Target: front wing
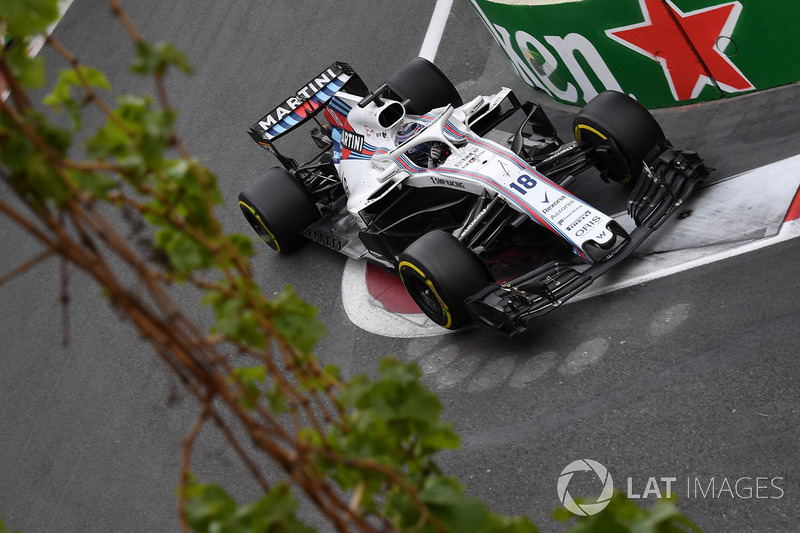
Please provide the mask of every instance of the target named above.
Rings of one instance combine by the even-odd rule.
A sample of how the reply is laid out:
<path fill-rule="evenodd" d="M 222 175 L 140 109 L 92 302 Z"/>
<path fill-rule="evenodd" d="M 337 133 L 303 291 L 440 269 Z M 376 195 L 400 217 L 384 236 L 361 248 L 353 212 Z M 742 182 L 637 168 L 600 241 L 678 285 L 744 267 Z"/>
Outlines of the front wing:
<path fill-rule="evenodd" d="M 506 283 L 490 285 L 466 300 L 467 308 L 478 323 L 511 335 L 524 331 L 531 320 L 555 309 L 592 283 L 596 279 L 627 257 L 687 199 L 697 184 L 705 179 L 710 171 L 695 152 L 669 148 L 652 160 L 629 197 L 629 212 L 637 226 L 627 237 L 625 242 L 604 259 L 581 271 L 569 264 L 553 261 Z"/>

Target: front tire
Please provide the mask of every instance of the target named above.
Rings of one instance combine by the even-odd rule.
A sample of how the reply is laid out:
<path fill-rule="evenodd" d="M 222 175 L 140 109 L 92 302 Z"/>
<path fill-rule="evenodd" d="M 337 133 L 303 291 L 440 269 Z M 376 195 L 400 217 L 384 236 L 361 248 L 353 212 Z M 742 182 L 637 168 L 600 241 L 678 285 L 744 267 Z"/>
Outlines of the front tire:
<path fill-rule="evenodd" d="M 492 282 L 487 268 L 482 260 L 450 234 L 440 230 L 436 230 L 425 234 L 414 242 L 401 254 L 398 270 L 404 285 L 413 300 L 428 317 L 442 327 L 453 330 L 470 323 L 471 317 L 463 301 Z"/>
<path fill-rule="evenodd" d="M 635 100 L 622 93 L 614 91 L 605 91 L 594 98 L 578 113 L 573 121 L 575 140 L 610 145 L 611 153 L 598 162 L 597 166 L 606 177 L 627 186 L 633 186 L 643 169 L 643 160 L 655 147 L 664 145 L 666 138 L 660 126 L 650 112 Z M 609 139 L 614 142 L 608 144 Z"/>
<path fill-rule="evenodd" d="M 272 248 L 281 253 L 288 253 L 300 247 L 306 241 L 301 232 L 320 217 L 319 211 L 304 186 L 280 167 L 272 167 L 239 194 L 240 209 L 248 222 L 258 235 Z"/>

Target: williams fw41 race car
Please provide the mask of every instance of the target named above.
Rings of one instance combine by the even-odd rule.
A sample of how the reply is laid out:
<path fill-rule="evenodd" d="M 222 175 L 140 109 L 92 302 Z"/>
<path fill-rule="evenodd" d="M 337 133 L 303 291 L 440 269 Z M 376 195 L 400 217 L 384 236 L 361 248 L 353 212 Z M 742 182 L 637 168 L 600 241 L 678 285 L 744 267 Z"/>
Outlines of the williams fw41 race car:
<path fill-rule="evenodd" d="M 555 309 L 623 259 L 668 218 L 710 172 L 696 152 L 673 148 L 652 115 L 634 100 L 619 92 L 604 92 L 592 99 L 573 119 L 575 141 L 563 143 L 539 104 L 521 101 L 508 89 L 464 103 L 452 83 L 434 64 L 417 57 L 392 74 L 383 85 L 371 92 L 348 64 L 335 62 L 251 127 L 250 137 L 275 156 L 282 166 L 270 168 L 239 195 L 241 211 L 256 233 L 278 252 L 290 252 L 309 239 L 353 258 L 367 260 L 398 274 L 412 298 L 429 318 L 444 328 L 455 329 L 473 321 L 511 335 L 523 331 L 534 318 Z M 569 191 L 581 175 L 598 174 L 606 181 L 629 187 L 627 211 L 636 227 L 628 232 L 615 219 Z M 302 164 L 277 149 L 274 142 L 312 119 L 308 156 Z"/>

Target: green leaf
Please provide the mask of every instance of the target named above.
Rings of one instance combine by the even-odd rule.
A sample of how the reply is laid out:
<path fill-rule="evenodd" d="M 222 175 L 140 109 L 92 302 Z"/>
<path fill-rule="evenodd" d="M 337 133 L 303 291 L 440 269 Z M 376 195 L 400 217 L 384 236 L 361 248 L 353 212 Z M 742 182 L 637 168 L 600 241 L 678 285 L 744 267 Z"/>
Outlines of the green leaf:
<path fill-rule="evenodd" d="M 483 503 L 472 497 L 465 496 L 459 484 L 451 478 L 436 476 L 429 479 L 420 494 L 423 502 L 434 517 L 447 531 L 477 533 L 537 533 L 537 528 L 525 517 L 507 517 L 491 513 Z M 430 520 L 422 525 L 419 511 L 405 492 L 395 488 L 388 494 L 385 512 L 400 530 L 412 529 L 428 533 L 437 532 Z"/>
<path fill-rule="evenodd" d="M 193 530 L 203 532 L 220 531 L 219 526 L 233 516 L 237 508 L 236 502 L 222 487 L 213 483 L 203 484 L 191 483 L 186 486 L 186 512 L 188 523 Z"/>
<path fill-rule="evenodd" d="M 76 131 L 81 128 L 80 111 L 85 102 L 75 100 L 72 95 L 72 87 L 83 89 L 82 76 L 88 86 L 92 87 L 110 90 L 110 85 L 102 72 L 94 68 L 81 65 L 76 69 L 63 70 L 59 73 L 59 77 L 51 92 L 43 99 L 43 103 L 52 107 L 55 111 L 60 113 L 65 106 L 73 123 L 73 127 Z"/>
<path fill-rule="evenodd" d="M 23 88 L 28 89 L 38 89 L 45 86 L 45 61 L 43 57 L 30 57 L 27 53 L 26 46 L 19 46 L 18 43 L 9 48 L 5 54 L 6 59 L 12 74 Z"/>
<path fill-rule="evenodd" d="M 12 0 L 0 2 L 0 19 L 6 22 L 8 35 L 16 38 L 20 38 L 44 32 L 45 29 L 59 17 L 58 0 Z"/>
<path fill-rule="evenodd" d="M 664 500 L 660 501 L 648 509 L 640 507 L 638 503 L 628 499 L 622 491 L 615 491 L 607 507 L 602 511 L 594 515 L 583 517 L 578 517 L 569 513 L 560 512 L 556 515 L 559 519 L 568 518 L 574 518 L 578 521 L 567 530 L 571 533 L 587 533 L 601 531 L 609 531 L 635 533 L 677 533 L 689 531 L 701 531 L 698 527 L 681 514 L 673 502 Z"/>
<path fill-rule="evenodd" d="M 241 405 L 247 410 L 252 410 L 261 393 L 259 385 L 266 381 L 266 369 L 262 364 L 250 367 L 242 367 L 233 369 L 228 379 L 230 383 L 237 382 L 244 387 L 248 394 L 243 394 L 240 399 Z"/>
<path fill-rule="evenodd" d="M 185 56 L 172 43 L 149 43 L 145 41 L 139 41 L 136 45 L 136 60 L 131 67 L 131 71 L 138 74 L 147 75 L 153 74 L 159 76 L 164 76 L 170 66 L 174 66 L 178 68 L 186 74 L 191 74 L 192 70 Z"/>
<path fill-rule="evenodd" d="M 258 312 L 267 310 L 254 310 L 249 303 L 263 301 L 257 285 L 237 277 L 232 284 L 226 281 L 225 286 L 234 292 L 234 296 L 230 296 L 226 291 L 210 290 L 203 299 L 203 303 L 211 306 L 216 316 L 216 321 L 211 330 L 225 335 L 230 338 L 251 346 L 257 349 L 263 349 L 266 345 L 266 335 L 259 321 Z M 268 303 L 264 302 L 264 307 L 268 306 Z"/>
<path fill-rule="evenodd" d="M 683 516 L 675 505 L 670 501 L 661 500 L 654 505 L 650 509 L 643 512 L 631 523 L 631 533 L 654 533 L 668 531 L 701 531 L 698 527 Z M 678 526 L 678 524 L 685 525 L 687 529 Z"/>
<path fill-rule="evenodd" d="M 82 122 L 81 108 L 80 104 L 72 100 L 71 100 L 64 103 L 68 115 L 72 123 L 73 131 L 77 131 L 82 129 L 83 121 Z"/>
<path fill-rule="evenodd" d="M 575 515 L 568 510 L 564 507 L 558 507 L 551 513 L 551 518 L 552 518 L 560 522 L 567 522 L 571 520 Z"/>
<path fill-rule="evenodd" d="M 223 531 L 237 531 L 281 533 L 310 533 L 314 530 L 300 522 L 295 515 L 297 503 L 285 483 L 280 483 L 271 489 L 264 498 L 238 509 Z"/>
<path fill-rule="evenodd" d="M 272 316 L 276 331 L 291 345 L 298 349 L 301 353 L 309 355 L 318 341 L 326 332 L 324 326 L 315 318 L 319 310 L 300 298 L 291 286 L 286 286 L 272 301 Z"/>
<path fill-rule="evenodd" d="M 175 116 L 174 111 L 165 111 L 152 108 L 152 100 L 133 96 L 124 96 L 119 98 L 119 106 L 113 111 L 114 116 L 107 119 L 106 123 L 87 143 L 87 152 L 92 157 L 101 158 L 115 158 L 120 166 L 127 170 L 123 177 L 134 185 L 150 179 L 154 170 L 160 170 L 165 164 L 164 152 L 169 148 Z"/>
<path fill-rule="evenodd" d="M 276 385 L 265 391 L 264 396 L 268 403 L 270 412 L 278 414 L 290 412 L 285 400 L 284 395 L 278 386 Z"/>
<path fill-rule="evenodd" d="M 237 380 L 245 384 L 256 384 L 266 382 L 266 368 L 262 365 L 255 365 L 257 366 L 234 368 L 231 373 L 231 381 Z"/>
<path fill-rule="evenodd" d="M 4 147 L 0 151 L 0 162 L 5 166 L 10 181 L 21 195 L 30 198 L 33 203 L 53 201 L 57 206 L 68 197 L 70 192 L 63 180 L 47 155 L 40 151 L 12 121 L 8 115 L 0 113 L 0 135 Z M 69 145 L 71 137 L 69 132 L 56 128 L 47 123 L 39 113 L 30 110 L 22 118 L 36 133 L 45 144 L 56 154 L 63 155 Z"/>
<path fill-rule="evenodd" d="M 75 69 L 61 70 L 57 81 L 52 90 L 43 100 L 45 104 L 57 107 L 72 99 L 71 92 L 73 87 L 84 88 L 81 80 L 81 76 L 85 79 L 87 84 L 91 87 L 100 88 L 110 91 L 110 85 L 102 71 L 88 66 L 80 65 L 77 71 Z"/>
<path fill-rule="evenodd" d="M 236 249 L 238 254 L 243 258 L 247 258 L 253 255 L 254 252 L 252 239 L 249 237 L 242 234 L 235 233 L 229 235 L 230 241 Z"/>
<path fill-rule="evenodd" d="M 212 267 L 214 260 L 214 255 L 204 244 L 199 242 L 186 232 L 171 226 L 164 226 L 156 233 L 156 244 L 158 248 L 166 252 L 171 267 L 181 280 L 196 270 Z"/>
<path fill-rule="evenodd" d="M 421 435 L 418 444 L 418 448 L 417 455 L 429 455 L 437 451 L 450 449 L 453 450 L 460 448 L 460 436 L 452 429 L 449 424 L 443 427 L 432 428 Z"/>
<path fill-rule="evenodd" d="M 204 484 L 190 483 L 186 490 L 187 499 L 186 514 L 191 529 L 198 532 L 219 533 L 267 532 L 272 533 L 310 533 L 314 531 L 296 518 L 297 503 L 291 492 L 285 483 L 280 483 L 274 487 L 262 498 L 250 504 L 239 506 L 225 490 L 213 483 Z"/>
<path fill-rule="evenodd" d="M 171 210 L 183 217 L 190 226 L 208 234 L 212 233 L 214 218 L 212 206 L 222 204 L 222 197 L 217 187 L 216 178 L 212 173 L 202 168 L 194 161 L 183 159 L 162 161 L 162 172 L 156 175 L 156 196 L 167 200 Z"/>
<path fill-rule="evenodd" d="M 459 439 L 452 429 L 451 425 L 440 420 L 441 405 L 436 397 L 420 383 L 421 371 L 415 363 L 407 364 L 388 357 L 380 363 L 378 380 L 370 380 L 364 376 L 356 376 L 341 388 L 339 400 L 346 413 L 348 431 L 341 431 L 334 427 L 325 436 L 327 444 L 343 456 L 374 461 L 391 468 L 404 471 L 410 483 L 421 483 L 438 470 L 431 457 L 440 450 L 458 448 Z M 385 479 L 372 472 L 336 465 L 326 465 L 332 476 L 347 490 L 366 478 L 366 494 L 378 493 Z M 402 499 L 394 503 L 403 506 Z"/>
<path fill-rule="evenodd" d="M 429 479 L 424 488 L 419 495 L 421 500 L 428 505 L 453 505 L 458 504 L 461 500 L 463 489 L 453 478 L 437 477 Z"/>
<path fill-rule="evenodd" d="M 109 192 L 116 189 L 118 186 L 116 182 L 107 175 L 102 173 L 96 172 L 79 171 L 70 169 L 66 171 L 69 177 L 76 183 L 77 187 L 84 191 L 91 193 L 94 196 L 100 198 L 106 198 Z"/>
<path fill-rule="evenodd" d="M 395 488 L 388 494 L 385 511 L 388 517 L 392 519 L 397 528 L 402 530 L 418 524 L 420 515 L 418 510 L 409 496 L 402 490 Z"/>

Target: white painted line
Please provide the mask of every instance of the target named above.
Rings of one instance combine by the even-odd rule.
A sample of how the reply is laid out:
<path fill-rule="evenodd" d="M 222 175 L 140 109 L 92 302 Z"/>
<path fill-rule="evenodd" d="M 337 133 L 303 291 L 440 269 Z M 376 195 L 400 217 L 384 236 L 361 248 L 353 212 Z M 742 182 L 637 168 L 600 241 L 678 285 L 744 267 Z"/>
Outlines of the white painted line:
<path fill-rule="evenodd" d="M 435 8 L 420 51 L 419 56 L 428 60 L 434 62 L 443 33 L 453 4 L 453 0 L 437 0 Z"/>
<path fill-rule="evenodd" d="M 800 186 L 800 154 L 723 180 L 699 191 L 684 204 L 684 208 L 693 210 L 693 215 L 681 221 L 674 216 L 653 234 L 631 257 L 595 282 L 570 301 L 575 302 L 647 282 L 752 251 L 797 237 L 797 221 L 782 222 Z M 624 220 L 614 217 L 625 227 Z"/>
<path fill-rule="evenodd" d="M 60 0 L 58 3 L 59 15 L 58 19 L 54 22 L 46 29 L 45 34 L 50 35 L 54 30 L 74 0 Z M 35 57 L 44 45 L 45 41 L 45 37 L 41 35 L 32 38 L 28 48 L 28 55 L 31 57 Z"/>
<path fill-rule="evenodd" d="M 591 287 L 566 303 L 583 300 L 607 293 L 616 291 L 665 277 L 747 253 L 776 244 L 800 237 L 800 219 L 792 221 L 783 223 L 778 234 L 771 237 L 758 240 L 699 257 L 693 260 L 682 262 L 673 266 L 653 271 L 602 287 L 595 288 Z"/>

